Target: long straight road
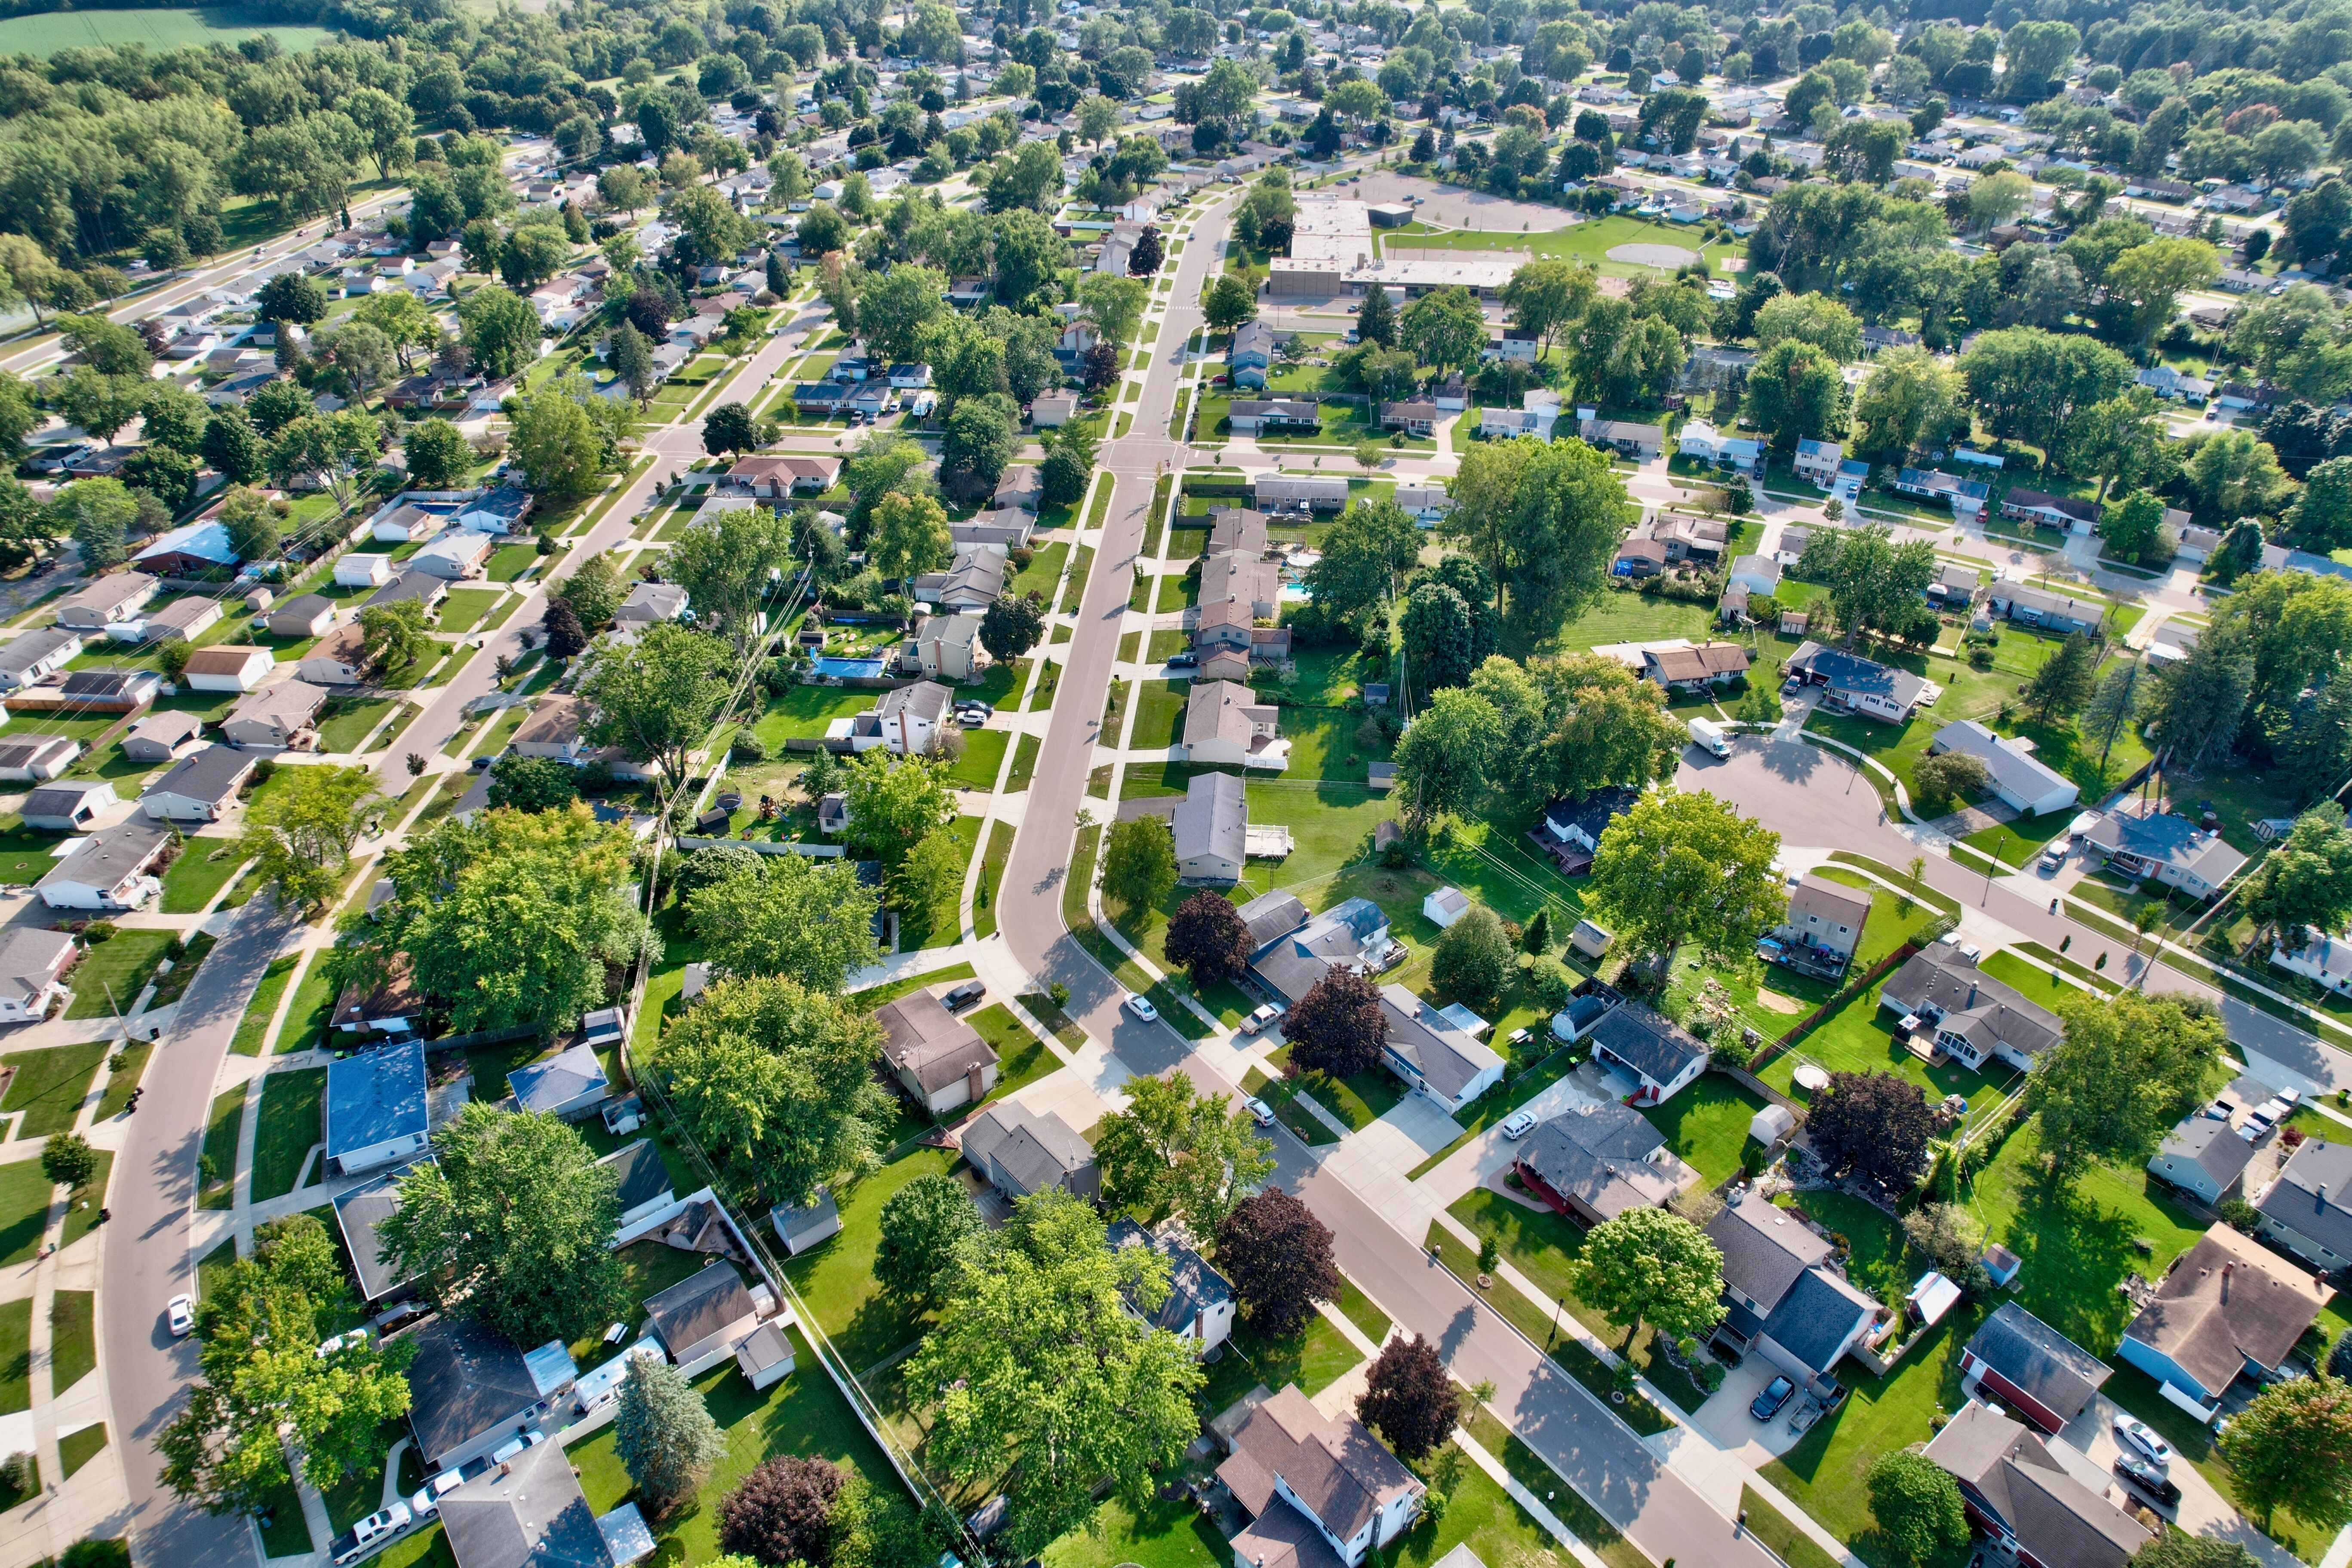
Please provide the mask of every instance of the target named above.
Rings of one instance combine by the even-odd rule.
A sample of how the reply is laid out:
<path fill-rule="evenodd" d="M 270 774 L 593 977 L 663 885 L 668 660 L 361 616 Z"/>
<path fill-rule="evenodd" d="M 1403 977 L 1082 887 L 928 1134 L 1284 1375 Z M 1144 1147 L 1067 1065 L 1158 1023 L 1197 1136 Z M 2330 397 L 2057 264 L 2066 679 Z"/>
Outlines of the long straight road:
<path fill-rule="evenodd" d="M 1182 1068 L 1203 1092 L 1238 1093 L 1231 1047 L 1211 1042 L 1197 1052 L 1164 1024 L 1143 1024 L 1122 1010 L 1120 988 L 1066 933 L 1060 902 L 1107 693 L 1159 468 L 1182 455 L 1164 436 L 1181 377 L 1184 346 L 1201 324 L 1197 298 L 1223 241 L 1230 197 L 1193 224 L 1132 428 L 1141 435 L 1106 447 L 1115 492 L 1000 899 L 1001 928 L 1016 960 L 1043 984 L 1058 981 L 1070 988 L 1069 1016 L 1136 1073 Z M 1648 1449 L 1633 1433 L 1420 1250 L 1422 1237 L 1402 1235 L 1285 1131 L 1277 1133 L 1279 1181 L 1299 1193 L 1335 1234 L 1339 1262 L 1402 1327 L 1433 1341 L 1463 1383 L 1496 1382 L 1496 1405 L 1524 1441 L 1551 1462 L 1592 1505 L 1653 1559 L 1726 1568 L 1776 1568 L 1775 1560 Z"/>

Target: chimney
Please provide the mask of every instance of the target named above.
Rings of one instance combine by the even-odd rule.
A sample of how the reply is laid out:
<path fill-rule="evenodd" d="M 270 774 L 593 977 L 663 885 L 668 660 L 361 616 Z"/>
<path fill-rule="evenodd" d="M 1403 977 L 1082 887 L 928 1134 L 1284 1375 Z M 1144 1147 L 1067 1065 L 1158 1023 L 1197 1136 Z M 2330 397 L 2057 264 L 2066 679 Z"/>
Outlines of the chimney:
<path fill-rule="evenodd" d="M 2230 1280 L 2235 1266 L 2234 1261 L 2224 1265 L 2221 1272 L 2220 1280 L 2220 1300 L 2225 1306 L 2229 1299 L 2229 1291 Z"/>

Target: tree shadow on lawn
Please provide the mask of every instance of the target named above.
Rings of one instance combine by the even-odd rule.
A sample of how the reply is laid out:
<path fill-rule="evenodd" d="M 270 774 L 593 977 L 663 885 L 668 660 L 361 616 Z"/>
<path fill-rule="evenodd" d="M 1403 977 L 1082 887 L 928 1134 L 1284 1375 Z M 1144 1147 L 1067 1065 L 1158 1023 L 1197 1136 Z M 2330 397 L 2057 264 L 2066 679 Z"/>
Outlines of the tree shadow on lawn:
<path fill-rule="evenodd" d="M 2016 1218 L 2001 1240 L 2022 1262 L 2017 1291 L 2021 1306 L 2080 1345 L 2116 1343 L 2137 1309 L 2113 1286 L 2126 1275 L 2150 1266 L 2135 1246 L 2135 1234 L 2129 1215 L 2104 1210 L 2068 1184 L 2053 1179 L 2038 1156 L 2021 1175 Z M 2175 1216 L 2184 1226 L 2194 1223 L 2185 1213 Z M 2170 1206 L 2151 1193 L 2150 1202 Z"/>

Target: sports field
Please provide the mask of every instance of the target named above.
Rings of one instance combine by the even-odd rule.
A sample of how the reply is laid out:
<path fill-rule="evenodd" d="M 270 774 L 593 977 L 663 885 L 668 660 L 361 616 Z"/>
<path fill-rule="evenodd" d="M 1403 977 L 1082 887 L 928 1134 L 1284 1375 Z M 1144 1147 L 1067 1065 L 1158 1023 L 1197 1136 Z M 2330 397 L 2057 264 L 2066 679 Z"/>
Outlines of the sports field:
<path fill-rule="evenodd" d="M 231 45 L 261 33 L 274 34 L 284 49 L 298 52 L 331 38 L 329 29 L 266 21 L 241 7 L 232 6 L 88 10 L 22 16 L 0 21 L 0 54 L 26 53 L 45 58 L 61 49 L 138 43 L 153 52 L 213 43 Z"/>
<path fill-rule="evenodd" d="M 1541 257 L 1565 258 L 1592 266 L 1604 275 L 1634 277 L 1657 275 L 1654 268 L 1610 259 L 1608 252 L 1619 247 L 1640 244 L 1663 245 L 1702 251 L 1710 263 L 1745 256 L 1745 243 L 1700 245 L 1700 226 L 1663 225 L 1619 214 L 1549 233 L 1485 230 L 1433 230 L 1418 222 L 1393 229 L 1378 231 L 1375 237 L 1386 249 L 1498 249 L 1528 251 Z"/>

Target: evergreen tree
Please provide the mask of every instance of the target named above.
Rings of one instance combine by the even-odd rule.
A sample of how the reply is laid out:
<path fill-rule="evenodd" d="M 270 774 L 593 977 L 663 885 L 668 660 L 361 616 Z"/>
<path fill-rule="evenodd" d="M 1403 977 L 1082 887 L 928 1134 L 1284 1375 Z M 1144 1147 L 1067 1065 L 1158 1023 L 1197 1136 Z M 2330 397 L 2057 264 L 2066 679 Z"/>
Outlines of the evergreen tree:
<path fill-rule="evenodd" d="M 628 386 L 632 395 L 642 405 L 652 396 L 656 380 L 656 369 L 647 340 L 632 322 L 625 321 L 613 331 L 611 359 L 614 373 Z"/>
<path fill-rule="evenodd" d="M 2032 679 L 2027 691 L 2027 703 L 2037 717 L 2046 721 L 2058 714 L 2076 712 L 2091 696 L 2099 654 L 2088 637 L 2080 632 L 2069 635 Z"/>
<path fill-rule="evenodd" d="M 653 1503 L 657 1515 L 688 1498 L 726 1450 L 726 1442 L 699 1394 L 678 1369 L 660 1358 L 635 1358 L 620 1388 L 615 1420 L 615 1450 L 635 1486 Z"/>
<path fill-rule="evenodd" d="M 1386 349 L 1395 345 L 1397 329 L 1395 309 L 1383 286 L 1369 289 L 1359 316 L 1358 330 L 1361 342 L 1378 343 Z"/>

